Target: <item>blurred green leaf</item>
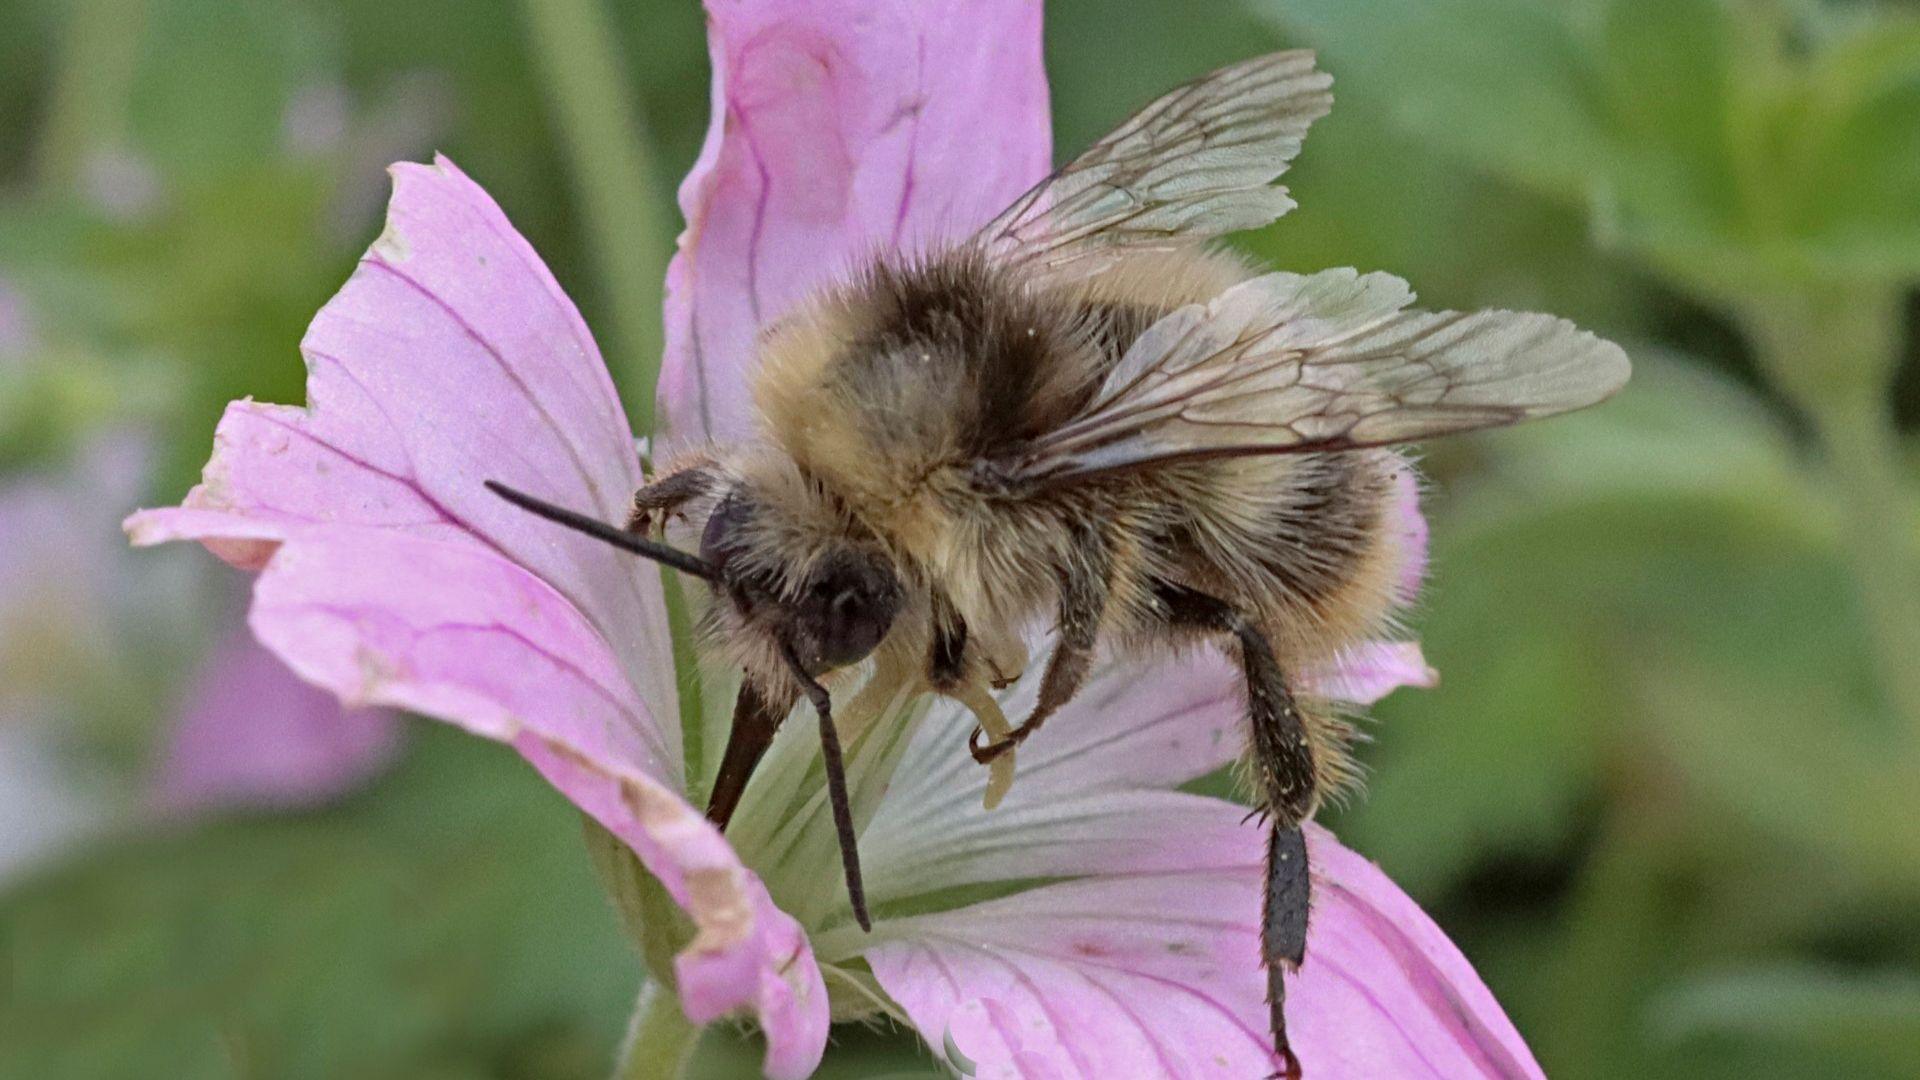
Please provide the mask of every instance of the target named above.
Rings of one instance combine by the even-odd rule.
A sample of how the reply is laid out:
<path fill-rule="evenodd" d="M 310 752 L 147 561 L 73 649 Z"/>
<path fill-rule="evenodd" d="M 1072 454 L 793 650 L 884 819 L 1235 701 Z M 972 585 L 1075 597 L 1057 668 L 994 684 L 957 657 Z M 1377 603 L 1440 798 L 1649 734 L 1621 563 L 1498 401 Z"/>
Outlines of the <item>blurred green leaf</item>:
<path fill-rule="evenodd" d="M 140 63 L 130 97 L 129 127 L 134 149 L 150 160 L 171 183 L 199 184 L 215 181 L 232 170 L 251 170 L 284 152 L 286 108 L 300 85 L 323 75 L 330 68 L 328 42 L 304 5 L 245 0 L 148 0 Z"/>
<path fill-rule="evenodd" d="M 909 1032 L 895 1029 L 847 1025 L 834 1028 L 833 1038 L 821 1067 L 811 1080 L 949 1080 L 952 1074 L 933 1061 L 931 1053 Z M 731 1036 L 722 1029 L 710 1029 L 699 1045 L 688 1071 L 688 1080 L 731 1080 L 759 1076 L 764 1044 L 759 1038 L 744 1039 Z"/>
<path fill-rule="evenodd" d="M 1920 99 L 1920 16 L 1885 5 L 1837 30 L 1822 19 L 1786 16 L 1782 6 L 1716 0 L 1596 0 L 1551 5 L 1504 0 L 1387 0 L 1359 5 L 1333 0 L 1255 0 L 1258 10 L 1305 32 L 1344 81 L 1364 80 L 1396 99 L 1395 119 L 1404 131 L 1488 170 L 1592 213 L 1604 242 L 1645 259 L 1681 281 L 1726 296 L 1764 286 L 1818 279 L 1902 279 L 1920 276 Z"/>
<path fill-rule="evenodd" d="M 1795 1048 L 1820 1061 L 1824 1074 L 1857 1077 L 1911 1077 L 1920 1074 L 1920 977 L 1909 971 L 1862 973 L 1801 966 L 1777 966 L 1696 977 L 1659 996 L 1649 1015 L 1656 1030 L 1668 1040 L 1712 1043 L 1734 1038 L 1766 1046 Z"/>
<path fill-rule="evenodd" d="M 1529 3 L 1519 0 L 1374 0 L 1365 4 L 1336 0 L 1253 0 L 1254 6 L 1285 27 L 1297 27 L 1323 55 L 1322 65 L 1336 74 L 1336 94 L 1354 85 L 1391 99 L 1394 120 L 1408 133 L 1539 189 L 1570 198 L 1583 198 L 1604 164 L 1608 144 L 1601 126 L 1597 76 L 1564 5 Z"/>
<path fill-rule="evenodd" d="M 1501 307 L 1552 311 L 1588 325 L 1633 328 L 1641 290 L 1615 265 L 1593 254 L 1585 216 L 1569 207 L 1466 168 L 1393 124 L 1394 103 L 1372 92 L 1364 80 L 1336 73 L 1337 104 L 1332 114 L 1316 123 L 1303 154 L 1286 179 L 1300 207 L 1271 227 L 1238 239 L 1264 264 L 1300 271 L 1342 266 L 1386 270 L 1408 279 L 1427 308 Z"/>
<path fill-rule="evenodd" d="M 1341 829 L 1417 895 L 1433 895 L 1489 854 L 1544 856 L 1569 840 L 1580 809 L 1593 798 L 1607 760 L 1639 738 L 1631 695 L 1635 658 L 1643 651 L 1696 650 L 1730 625 L 1748 629 L 1752 616 L 1727 619 L 1724 605 L 1757 575 L 1780 573 L 1774 552 L 1825 543 L 1831 515 L 1799 478 L 1784 437 L 1736 388 L 1643 355 L 1633 384 L 1613 404 L 1536 429 L 1520 429 L 1475 441 L 1474 483 L 1428 500 L 1436 516 L 1433 575 L 1418 633 L 1443 682 L 1436 691 L 1398 693 L 1376 709 L 1380 739 L 1362 755 L 1374 770 L 1367 797 L 1340 817 Z"/>
<path fill-rule="evenodd" d="M 0 999 L 0 1075 L 82 1077 L 165 1075 L 181 1077 L 488 1076 L 603 1076 L 638 981 L 638 965 L 597 887 L 581 847 L 577 813 L 510 752 L 437 727 L 422 727 L 402 768 L 366 794 L 330 811 L 308 815 L 215 823 L 169 838 L 125 841 L 0 900 L 0 958 L 7 976 Z"/>
<path fill-rule="evenodd" d="M 1687 669 L 1680 658 L 1647 657 L 1654 668 L 1643 682 L 1652 715 L 1665 721 L 1649 728 L 1699 795 L 1765 832 L 1780 851 L 1792 852 L 1798 868 L 1838 861 L 1855 888 L 1872 888 L 1896 898 L 1920 891 L 1920 832 L 1887 828 L 1888 820 L 1920 821 L 1920 746 L 1878 709 L 1859 654 L 1864 646 L 1846 611 L 1822 610 L 1817 593 L 1797 593 L 1793 607 L 1761 625 L 1792 636 L 1774 663 L 1755 664 L 1747 657 L 1719 656 L 1716 667 Z"/>

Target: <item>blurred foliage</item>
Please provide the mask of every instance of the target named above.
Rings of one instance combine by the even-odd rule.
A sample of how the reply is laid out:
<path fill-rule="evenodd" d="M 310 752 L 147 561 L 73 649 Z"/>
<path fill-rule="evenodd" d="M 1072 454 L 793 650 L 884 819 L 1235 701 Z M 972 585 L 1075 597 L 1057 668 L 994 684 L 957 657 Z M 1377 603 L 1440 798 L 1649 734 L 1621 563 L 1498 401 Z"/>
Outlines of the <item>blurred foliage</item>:
<path fill-rule="evenodd" d="M 1639 369 L 1627 393 L 1590 414 L 1432 448 L 1433 585 L 1415 623 L 1445 681 L 1377 708 L 1369 793 L 1331 822 L 1420 899 L 1474 959 L 1554 1077 L 1914 1076 L 1920 1057 L 1920 721 L 1910 696 L 1916 571 L 1915 441 L 1889 418 L 1920 412 L 1907 311 L 1920 265 L 1920 13 L 1883 4 L 1774 0 L 1250 0 L 1242 5 L 1064 0 L 1049 5 L 1048 51 L 1062 151 L 1083 144 L 1151 94 L 1218 64 L 1291 42 L 1319 47 L 1339 98 L 1288 179 L 1302 208 L 1245 245 L 1275 266 L 1386 268 L 1408 277 L 1429 304 L 1553 309 L 1631 343 Z M 298 336 L 377 228 L 387 161 L 445 151 L 492 190 L 601 332 L 629 403 L 648 396 L 643 297 L 609 271 L 602 224 L 610 176 L 644 174 L 632 258 L 658 267 L 670 239 L 672 184 L 696 154 L 708 107 L 701 15 L 692 1 L 603 4 L 616 84 L 570 88 L 546 62 L 528 6 L 505 0 L 0 0 L 0 282 L 27 298 L 34 334 L 24 363 L 0 351 L 0 472 L 59 468 L 102 429 L 152 431 L 163 455 L 147 501 L 172 500 L 193 478 L 227 399 L 299 400 Z M 103 841 L 0 898 L 0 1076 L 603 1076 L 640 973 L 593 879 L 574 812 L 506 752 L 423 727 L 399 770 L 348 803 L 308 814 L 243 817 Z M 837 1038 L 825 1076 L 929 1075 L 926 1057 L 901 1034 L 858 1031 Z M 610 162 L 579 117 L 582 91 L 626 102 L 645 129 L 633 162 Z M 701 1046 L 705 1075 L 743 1076 L 758 1057 L 753 1040 L 719 1028 Z M 146 699 L 114 705 L 162 723 L 171 692 L 157 674 Z"/>
<path fill-rule="evenodd" d="M 437 728 L 421 731 L 414 754 L 373 792 L 298 819 L 234 820 L 119 844 L 11 894 L 0 906 L 0 949 L 10 973 L 4 1003 L 8 1036 L 0 1042 L 0 1076 L 191 1076 L 590 1077 L 604 1074 L 606 1048 L 621 1030 L 639 967 L 578 850 L 579 818 L 508 751 Z"/>

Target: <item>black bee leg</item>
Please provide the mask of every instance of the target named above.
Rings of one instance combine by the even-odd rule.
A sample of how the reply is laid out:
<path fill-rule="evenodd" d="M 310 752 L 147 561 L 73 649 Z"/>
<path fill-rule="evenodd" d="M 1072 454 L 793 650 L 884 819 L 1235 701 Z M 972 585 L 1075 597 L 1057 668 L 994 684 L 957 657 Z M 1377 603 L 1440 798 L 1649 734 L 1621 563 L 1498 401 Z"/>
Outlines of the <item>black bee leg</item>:
<path fill-rule="evenodd" d="M 711 461 L 701 458 L 659 477 L 635 491 L 626 527 L 628 531 L 643 535 L 651 530 L 656 523 L 664 525 L 666 518 L 672 516 L 682 504 L 710 491 L 719 479 Z"/>
<path fill-rule="evenodd" d="M 1305 956 L 1311 886 L 1307 851 L 1300 825 L 1313 810 L 1316 792 L 1314 762 L 1304 720 L 1265 634 L 1248 618 L 1219 599 L 1182 586 L 1162 582 L 1155 590 L 1173 625 L 1232 636 L 1238 646 L 1247 688 L 1252 760 L 1270 821 L 1262 926 L 1262 953 L 1267 972 L 1271 1030 L 1282 1067 L 1277 1076 L 1301 1077 L 1301 1064 L 1290 1046 L 1286 1030 L 1284 973 L 1298 968 Z"/>
<path fill-rule="evenodd" d="M 871 919 L 866 904 L 854 824 L 842 750 L 832 715 L 830 693 L 807 672 L 789 645 L 782 643 L 782 653 L 791 674 L 813 706 L 818 716 L 823 758 L 828 786 L 829 802 L 842 856 L 843 869 L 851 907 L 857 922 L 864 931 L 871 931 Z"/>
<path fill-rule="evenodd" d="M 791 691 L 780 695 L 749 681 L 741 683 L 728 741 L 708 803 L 706 815 L 720 829 L 725 830 L 758 763 L 765 754 L 782 722 L 798 699 Z"/>
<path fill-rule="evenodd" d="M 1082 558 L 1061 573 L 1058 624 L 1059 641 L 1044 674 L 1035 707 L 1026 719 L 1000 740 L 982 746 L 978 727 L 968 741 L 974 760 L 985 765 L 1018 746 L 1078 693 L 1093 664 L 1101 621 L 1107 605 L 1112 572 L 1111 549 L 1098 529 L 1080 529 L 1075 541 Z"/>

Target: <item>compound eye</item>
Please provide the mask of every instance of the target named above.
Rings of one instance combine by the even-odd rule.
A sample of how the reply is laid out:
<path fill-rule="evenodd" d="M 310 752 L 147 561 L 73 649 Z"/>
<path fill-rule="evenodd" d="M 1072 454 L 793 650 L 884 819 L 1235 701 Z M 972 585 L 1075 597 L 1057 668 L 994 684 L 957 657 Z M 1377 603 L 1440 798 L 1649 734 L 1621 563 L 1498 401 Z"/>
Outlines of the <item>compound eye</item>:
<path fill-rule="evenodd" d="M 835 595 L 831 603 L 831 611 L 836 620 L 849 622 L 855 620 L 862 612 L 866 599 L 863 595 L 852 589 L 843 589 Z"/>
<path fill-rule="evenodd" d="M 824 664 L 834 667 L 855 663 L 867 656 L 887 634 L 899 605 L 898 586 L 889 571 L 876 562 L 864 559 L 850 559 L 835 566 L 811 588 L 803 619 Z"/>
<path fill-rule="evenodd" d="M 702 557 L 712 564 L 723 569 L 742 546 L 745 529 L 755 515 L 754 504 L 737 489 L 728 493 L 713 507 L 703 528 L 700 549 Z"/>

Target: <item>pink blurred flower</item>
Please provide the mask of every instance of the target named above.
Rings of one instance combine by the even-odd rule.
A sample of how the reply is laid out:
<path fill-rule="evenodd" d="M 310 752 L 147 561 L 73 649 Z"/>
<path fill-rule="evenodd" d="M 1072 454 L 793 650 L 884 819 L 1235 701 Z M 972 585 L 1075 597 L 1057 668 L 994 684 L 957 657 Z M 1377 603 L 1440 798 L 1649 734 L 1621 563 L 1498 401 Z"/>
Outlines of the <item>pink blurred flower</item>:
<path fill-rule="evenodd" d="M 335 697 L 294 677 L 283 662 L 263 648 L 245 627 L 236 626 L 209 652 L 168 735 L 149 799 L 158 811 L 172 816 L 228 807 L 291 808 L 327 802 L 365 783 L 394 759 L 401 738 L 398 717 L 381 709 L 343 709 Z"/>
<path fill-rule="evenodd" d="M 207 624 L 222 605 L 208 600 L 209 583 L 181 562 L 135 565 L 124 547 L 110 542 L 115 515 L 148 486 L 153 456 L 149 439 L 127 430 L 111 430 L 89 437 L 66 467 L 41 475 L 16 475 L 0 486 L 0 675 L 0 724 L 60 727 L 79 721 L 65 713 L 101 705 L 90 690 L 108 699 L 167 700 L 172 690 L 140 684 L 143 654 L 190 662 L 209 638 Z M 395 736 L 394 719 L 386 712 L 344 719 L 337 702 L 300 681 L 245 634 L 234 634 L 205 655 L 180 713 L 172 719 L 154 781 L 159 800 L 174 811 L 305 802 L 332 797 L 366 778 L 383 763 Z"/>
<path fill-rule="evenodd" d="M 127 428 L 91 433 L 60 467 L 0 478 L 0 803 L 0 877 L 19 871 L 28 860 L 60 853 L 86 837 L 140 820 L 156 802 L 173 814 L 327 799 L 361 782 L 386 761 L 397 721 L 387 712 L 345 718 L 336 700 L 300 681 L 248 636 L 238 635 L 204 661 L 188 708 L 170 717 L 166 708 L 179 689 L 174 672 L 193 670 L 207 641 L 209 615 L 226 606 L 207 602 L 212 583 L 185 558 L 137 559 L 112 537 L 118 516 L 150 483 L 151 441 Z M 163 724 L 166 747 L 150 770 L 151 792 L 73 749 Z"/>
<path fill-rule="evenodd" d="M 828 987 L 879 986 L 867 1006 L 903 1015 L 942 1057 L 981 1076 L 1255 1076 L 1271 1071 L 1256 939 L 1262 838 L 1243 807 L 1177 790 L 1233 759 L 1242 742 L 1237 685 L 1221 661 L 1207 656 L 1148 671 L 1108 669 L 1022 753 L 1020 780 L 995 812 L 981 809 L 986 776 L 961 749 L 973 719 L 944 704 L 874 725 L 849 763 L 875 928 L 861 933 L 846 906 L 810 725 L 787 725 L 723 837 L 690 802 L 689 747 L 718 745 L 703 717 L 682 720 L 658 574 L 608 548 L 520 513 L 481 488 L 489 477 L 616 520 L 641 477 L 626 419 L 588 330 L 543 265 L 480 187 L 445 160 L 396 167 L 387 229 L 305 337 L 309 407 L 233 403 L 202 482 L 179 508 L 136 513 L 127 524 L 137 544 L 196 538 L 232 563 L 256 571 L 253 632 L 301 675 L 347 700 L 417 710 L 516 746 L 557 788 L 626 843 L 690 918 L 696 932 L 674 963 L 682 1007 L 695 1022 L 751 1012 L 768 1034 L 767 1075 L 803 1077 L 822 1059 L 830 1014 Z M 864 254 L 964 234 L 1038 178 L 1051 158 L 1037 0 L 880 4 L 850 0 L 709 0 L 715 113 L 707 144 L 679 196 L 689 223 L 670 274 L 661 405 L 673 441 L 740 436 L 751 424 L 744 386 L 757 329 Z M 1457 949 L 1375 868 L 1313 829 L 1318 892 L 1308 961 L 1290 997 L 1297 1049 L 1317 1077 L 1540 1075 L 1527 1049 Z M 1413 645 L 1382 643 L 1319 675 L 1319 689 L 1362 703 L 1432 676 Z M 1034 691 L 1033 679 L 1011 691 L 1007 711 L 1018 716 Z M 1422 531 L 1409 477 L 1406 530 Z M 848 990 L 833 1004 L 858 1013 Z"/>

